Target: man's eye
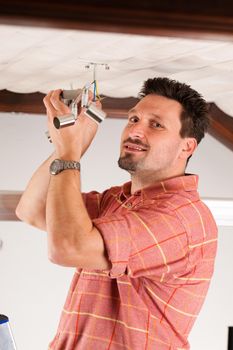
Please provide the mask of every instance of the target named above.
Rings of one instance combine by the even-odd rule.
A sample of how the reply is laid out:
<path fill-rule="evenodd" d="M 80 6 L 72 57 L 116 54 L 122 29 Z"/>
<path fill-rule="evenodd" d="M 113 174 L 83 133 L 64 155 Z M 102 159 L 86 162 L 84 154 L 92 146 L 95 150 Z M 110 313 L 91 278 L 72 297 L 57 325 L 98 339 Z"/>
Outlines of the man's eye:
<path fill-rule="evenodd" d="M 139 119 L 138 118 L 137 116 L 133 116 L 129 118 L 129 123 L 137 123 Z"/>
<path fill-rule="evenodd" d="M 154 128 L 163 128 L 163 127 L 160 123 L 156 122 L 153 122 L 152 125 Z"/>

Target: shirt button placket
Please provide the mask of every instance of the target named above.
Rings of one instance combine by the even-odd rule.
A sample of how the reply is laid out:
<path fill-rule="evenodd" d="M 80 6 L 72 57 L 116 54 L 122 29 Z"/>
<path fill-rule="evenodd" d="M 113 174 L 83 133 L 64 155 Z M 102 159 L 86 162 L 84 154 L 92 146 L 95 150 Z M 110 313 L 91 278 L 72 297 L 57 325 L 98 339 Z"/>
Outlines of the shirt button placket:
<path fill-rule="evenodd" d="M 126 207 L 130 209 L 131 207 L 132 209 L 132 204 L 133 203 L 130 202 L 126 203 Z"/>

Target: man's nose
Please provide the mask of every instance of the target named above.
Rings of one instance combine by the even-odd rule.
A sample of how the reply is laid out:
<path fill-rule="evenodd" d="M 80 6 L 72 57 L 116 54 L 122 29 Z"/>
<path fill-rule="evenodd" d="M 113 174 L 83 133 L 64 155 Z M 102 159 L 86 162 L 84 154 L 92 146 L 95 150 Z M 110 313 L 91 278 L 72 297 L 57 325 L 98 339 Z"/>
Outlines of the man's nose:
<path fill-rule="evenodd" d="M 133 125 L 132 125 L 130 129 L 129 136 L 132 138 L 138 138 L 142 139 L 145 135 L 145 131 L 143 125 L 141 123 L 137 123 Z"/>

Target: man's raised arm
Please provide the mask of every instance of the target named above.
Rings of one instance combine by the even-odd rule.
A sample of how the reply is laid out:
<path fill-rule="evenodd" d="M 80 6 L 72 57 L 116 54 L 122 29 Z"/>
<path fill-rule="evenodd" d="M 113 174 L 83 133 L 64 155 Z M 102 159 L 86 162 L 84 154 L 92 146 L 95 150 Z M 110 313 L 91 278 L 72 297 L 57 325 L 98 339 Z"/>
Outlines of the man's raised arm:
<path fill-rule="evenodd" d="M 42 230 L 46 231 L 46 201 L 49 183 L 50 180 L 49 167 L 51 163 L 55 158 L 55 152 L 44 162 L 43 162 L 33 175 L 28 184 L 17 206 L 16 210 L 16 214 L 19 219 L 25 222 Z"/>

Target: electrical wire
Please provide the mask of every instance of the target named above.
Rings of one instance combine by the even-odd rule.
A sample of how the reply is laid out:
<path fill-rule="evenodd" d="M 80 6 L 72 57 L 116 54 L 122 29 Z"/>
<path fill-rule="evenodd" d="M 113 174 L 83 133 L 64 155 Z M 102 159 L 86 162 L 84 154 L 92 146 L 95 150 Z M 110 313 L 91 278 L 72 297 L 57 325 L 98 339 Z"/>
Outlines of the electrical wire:
<path fill-rule="evenodd" d="M 96 93 L 97 99 L 100 100 L 100 96 L 98 90 L 98 85 L 96 80 L 95 79 Z"/>
<path fill-rule="evenodd" d="M 93 83 L 94 85 L 94 96 L 93 101 L 96 101 L 96 81 L 95 79 Z"/>

